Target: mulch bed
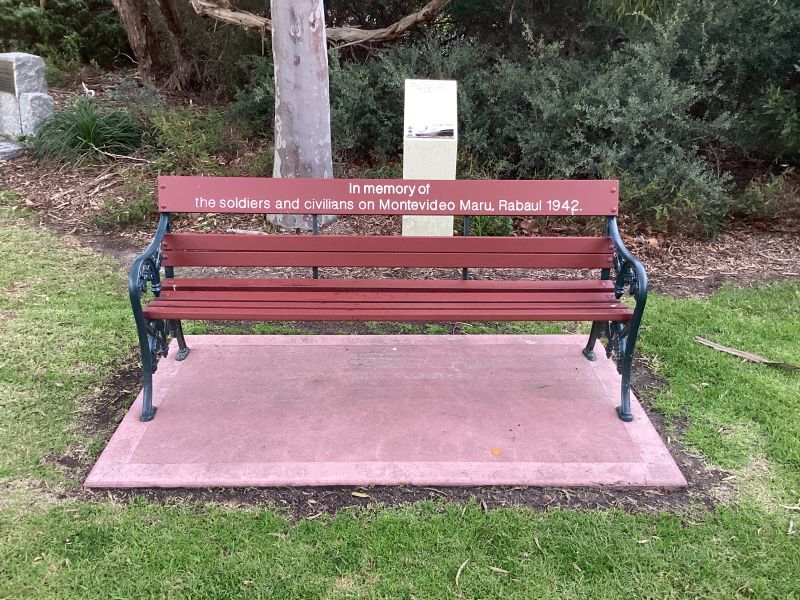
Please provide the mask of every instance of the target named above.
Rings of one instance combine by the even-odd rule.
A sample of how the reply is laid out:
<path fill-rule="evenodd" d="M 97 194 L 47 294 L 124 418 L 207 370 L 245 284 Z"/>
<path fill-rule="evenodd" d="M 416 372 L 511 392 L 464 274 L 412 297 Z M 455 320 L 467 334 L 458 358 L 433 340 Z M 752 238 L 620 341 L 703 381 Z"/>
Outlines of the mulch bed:
<path fill-rule="evenodd" d="M 734 223 L 718 239 L 706 240 L 676 236 L 623 236 L 627 244 L 644 264 L 654 291 L 678 297 L 704 296 L 714 292 L 727 282 L 739 285 L 800 278 L 800 217 L 791 215 L 776 222 Z M 137 229 L 103 229 L 96 223 L 109 200 L 125 201 L 130 192 L 126 188 L 126 178 L 136 175 L 144 167 L 136 164 L 118 163 L 81 167 L 54 167 L 39 163 L 27 156 L 0 164 L 0 189 L 15 191 L 21 197 L 20 206 L 36 212 L 42 224 L 61 234 L 70 234 L 94 250 L 117 259 L 126 267 L 151 239 L 155 223 Z M 175 230 L 208 230 L 239 233 L 272 231 L 272 227 L 262 215 L 176 215 Z M 344 216 L 325 229 L 324 233 L 337 234 L 386 235 L 400 234 L 402 220 L 395 216 Z M 575 277 L 577 272 L 504 270 L 472 270 L 473 278 L 532 278 Z M 381 272 L 381 276 L 453 277 L 453 270 L 419 270 L 407 273 L 389 269 Z M 324 269 L 324 277 L 356 277 L 373 276 L 374 272 L 357 269 Z M 252 275 L 306 276 L 306 270 L 278 270 L 253 271 Z"/>

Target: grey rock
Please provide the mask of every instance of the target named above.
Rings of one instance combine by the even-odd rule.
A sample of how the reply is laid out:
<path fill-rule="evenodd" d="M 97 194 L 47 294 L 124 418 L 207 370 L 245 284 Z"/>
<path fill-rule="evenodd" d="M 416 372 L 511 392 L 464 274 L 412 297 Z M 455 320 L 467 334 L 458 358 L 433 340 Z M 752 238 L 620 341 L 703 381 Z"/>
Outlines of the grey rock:
<path fill-rule="evenodd" d="M 11 61 L 14 65 L 16 93 L 18 96 L 25 93 L 46 93 L 45 66 L 43 59 L 40 57 L 32 54 L 17 52 L 10 52 L 6 53 L 0 53 L 0 60 Z"/>
<path fill-rule="evenodd" d="M 53 113 L 53 98 L 47 94 L 41 93 L 25 93 L 20 95 L 19 100 L 19 106 L 21 126 L 23 135 L 33 135 L 39 125 L 42 121 L 51 117 Z"/>
<path fill-rule="evenodd" d="M 7 61 L 13 64 L 15 94 L 0 92 L 0 136 L 15 138 L 19 136 L 33 134 L 39 123 L 53 114 L 53 99 L 46 94 L 45 69 L 44 62 L 40 56 L 19 52 L 0 53 L 0 61 Z"/>
<path fill-rule="evenodd" d="M 12 142 L 0 140 L 0 161 L 8 160 L 19 156 L 23 154 L 24 148 L 21 146 Z"/>
<path fill-rule="evenodd" d="M 0 92 L 0 136 L 15 138 L 22 135 L 19 107 L 19 103 L 15 95 L 7 93 Z"/>

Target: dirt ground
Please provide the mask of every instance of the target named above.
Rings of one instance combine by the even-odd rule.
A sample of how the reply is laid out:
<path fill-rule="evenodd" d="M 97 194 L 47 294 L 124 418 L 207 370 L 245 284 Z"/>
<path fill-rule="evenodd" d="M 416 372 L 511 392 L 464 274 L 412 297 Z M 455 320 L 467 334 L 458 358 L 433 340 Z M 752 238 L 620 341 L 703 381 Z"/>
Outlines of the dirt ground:
<path fill-rule="evenodd" d="M 727 282 L 738 285 L 800 277 L 800 217 L 788 216 L 775 222 L 734 223 L 718 239 L 704 240 L 682 237 L 623 235 L 624 241 L 645 266 L 652 290 L 677 297 L 702 297 L 714 292 Z M 142 167 L 135 164 L 110 164 L 86 167 L 55 168 L 38 163 L 29 156 L 0 163 L 0 190 L 12 190 L 19 198 L 19 205 L 35 212 L 42 224 L 61 234 L 70 234 L 86 247 L 117 259 L 125 269 L 151 239 L 155 227 L 152 222 L 125 229 L 105 229 L 96 223 L 108 199 L 124 199 L 131 194 L 125 182 L 138 175 Z M 262 232 L 271 228 L 262 216 L 237 215 L 181 216 L 175 223 L 175 230 L 210 230 L 226 232 Z M 398 234 L 401 228 L 399 217 L 344 216 L 323 231 L 323 233 L 385 235 Z M 473 277 L 498 278 L 527 277 L 541 279 L 553 277 L 575 277 L 575 272 L 509 270 L 505 271 L 473 270 Z M 342 271 L 326 270 L 322 275 L 358 277 L 368 275 L 361 270 L 351 269 Z M 412 275 L 453 277 L 453 273 L 445 271 L 431 271 Z M 292 270 L 282 270 L 283 276 L 294 274 Z M 400 276 L 399 271 L 382 275 Z M 296 274 L 304 276 L 307 270 L 299 270 Z"/>

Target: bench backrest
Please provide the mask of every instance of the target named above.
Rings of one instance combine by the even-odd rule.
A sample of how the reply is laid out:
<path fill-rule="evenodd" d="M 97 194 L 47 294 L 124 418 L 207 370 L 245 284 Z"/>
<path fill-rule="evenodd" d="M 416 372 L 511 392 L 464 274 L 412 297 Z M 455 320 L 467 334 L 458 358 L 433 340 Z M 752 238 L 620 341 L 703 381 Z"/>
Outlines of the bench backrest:
<path fill-rule="evenodd" d="M 329 214 L 472 215 L 525 216 L 616 216 L 618 211 L 619 186 L 616 180 L 455 180 L 274 179 L 266 178 L 160 176 L 158 180 L 158 204 L 160 212 L 282 214 Z"/>
<path fill-rule="evenodd" d="M 613 244 L 605 237 L 541 238 L 465 237 L 329 236 L 186 234 L 167 234 L 162 245 L 164 266 L 241 266 L 400 267 L 565 268 L 611 268 L 613 259 Z"/>
<path fill-rule="evenodd" d="M 161 212 L 274 214 L 279 213 L 316 214 L 486 215 L 597 216 L 615 217 L 618 211 L 618 182 L 613 180 L 473 181 L 269 179 L 263 178 L 160 176 L 158 204 Z M 166 233 L 162 246 L 164 266 L 320 267 L 565 268 L 611 268 L 615 248 L 608 237 L 452 237 L 241 235 L 202 233 Z"/>

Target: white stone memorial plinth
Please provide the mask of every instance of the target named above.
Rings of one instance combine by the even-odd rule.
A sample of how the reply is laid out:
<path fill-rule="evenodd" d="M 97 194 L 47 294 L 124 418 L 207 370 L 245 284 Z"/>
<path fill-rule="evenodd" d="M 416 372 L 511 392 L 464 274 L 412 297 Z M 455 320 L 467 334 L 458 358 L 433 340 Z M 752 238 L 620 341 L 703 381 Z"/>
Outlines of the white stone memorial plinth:
<path fill-rule="evenodd" d="M 403 179 L 455 180 L 456 172 L 457 142 L 457 82 L 444 80 L 405 80 Z M 453 216 L 403 216 L 402 235 L 407 236 L 453 236 Z"/>
<path fill-rule="evenodd" d="M 53 112 L 53 98 L 47 94 L 44 62 L 40 56 L 18 52 L 0 53 L 0 137 L 14 138 L 24 135 L 33 135 L 41 121 L 51 116 Z"/>

